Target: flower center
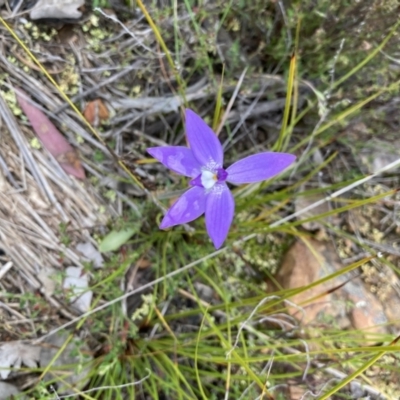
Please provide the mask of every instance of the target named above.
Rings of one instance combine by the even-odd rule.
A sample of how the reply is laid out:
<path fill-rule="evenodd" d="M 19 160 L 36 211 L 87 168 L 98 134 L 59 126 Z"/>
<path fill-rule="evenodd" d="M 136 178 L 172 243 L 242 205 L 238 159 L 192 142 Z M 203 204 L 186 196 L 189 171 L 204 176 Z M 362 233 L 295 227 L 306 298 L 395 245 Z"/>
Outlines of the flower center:
<path fill-rule="evenodd" d="M 215 184 L 217 180 L 217 175 L 214 173 L 210 171 L 204 170 L 206 171 L 202 171 L 200 180 L 202 185 L 205 189 L 209 189 L 213 187 Z"/>
<path fill-rule="evenodd" d="M 225 181 L 228 175 L 228 173 L 222 168 L 218 168 L 216 171 L 204 170 L 201 173 L 201 174 L 194 179 L 189 182 L 193 186 L 198 186 L 203 187 L 208 190 L 212 188 L 216 183 L 220 183 Z"/>

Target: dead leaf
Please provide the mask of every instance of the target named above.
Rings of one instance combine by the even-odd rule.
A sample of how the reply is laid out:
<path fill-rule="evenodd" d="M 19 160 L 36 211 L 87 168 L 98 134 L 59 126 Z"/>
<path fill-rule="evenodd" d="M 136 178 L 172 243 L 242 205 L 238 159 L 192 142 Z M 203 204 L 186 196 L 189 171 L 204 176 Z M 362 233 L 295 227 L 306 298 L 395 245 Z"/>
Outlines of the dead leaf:
<path fill-rule="evenodd" d="M 63 135 L 59 132 L 55 126 L 44 113 L 27 100 L 27 94 L 20 89 L 16 89 L 16 94 L 19 105 L 26 115 L 34 131 L 44 147 L 54 156 L 64 170 L 69 174 L 79 179 L 85 179 L 85 173 L 78 156 L 76 152 Z"/>
<path fill-rule="evenodd" d="M 77 19 L 82 16 L 82 12 L 79 11 L 78 8 L 84 5 L 84 0 L 39 0 L 36 4 L 30 11 L 30 17 L 32 20 L 43 19 Z"/>
<path fill-rule="evenodd" d="M 65 332 L 51 335 L 43 344 L 40 356 L 40 364 L 43 369 L 51 363 L 52 365 L 52 370 L 44 376 L 43 382 L 52 382 L 54 385 L 54 375 L 51 371 L 55 369 L 58 378 L 57 383 L 57 393 L 72 394 L 76 395 L 76 389 L 81 389 L 88 383 L 88 375 L 91 369 L 90 361 L 92 358 L 89 348 L 82 340 L 75 336 L 66 346 L 59 355 L 59 352 L 69 338 L 69 334 Z M 54 360 L 56 354 L 58 355 Z M 75 398 L 76 396 L 71 396 Z"/>
<path fill-rule="evenodd" d="M 11 342 L 2 343 L 0 346 L 0 376 L 3 380 L 7 378 L 11 372 L 10 367 L 17 369 L 24 365 L 30 368 L 37 368 L 37 363 L 39 362 L 40 354 L 40 347 L 35 346 L 24 343 L 20 341 L 9 341 Z"/>
<path fill-rule="evenodd" d="M 57 161 L 59 162 L 61 166 L 72 166 L 74 170 L 76 170 L 80 168 L 82 168 L 81 165 L 78 155 L 75 150 L 71 150 L 56 157 Z"/>
<path fill-rule="evenodd" d="M 92 262 L 95 268 L 99 268 L 103 267 L 104 260 L 101 254 L 95 247 L 91 242 L 82 242 L 78 244 L 76 248 L 87 260 Z"/>
<path fill-rule="evenodd" d="M 66 276 L 63 283 L 63 289 L 70 289 L 72 293 L 72 296 L 70 296 L 70 301 L 74 307 L 78 310 L 82 312 L 86 312 L 90 309 L 93 292 L 88 290 L 88 276 L 83 271 L 81 267 L 75 267 L 71 266 L 66 269 Z"/>
<path fill-rule="evenodd" d="M 46 294 L 46 296 L 51 296 L 54 292 L 56 288 L 56 280 L 55 275 L 56 277 L 57 272 L 53 267 L 49 266 L 43 266 L 37 276 L 42 285 L 41 290 L 42 293 Z"/>
<path fill-rule="evenodd" d="M 90 101 L 87 105 L 84 111 L 84 116 L 88 122 L 92 125 L 96 127 L 99 125 L 101 121 L 106 121 L 109 117 L 109 112 L 106 106 L 102 100 L 100 99 L 95 99 L 97 100 Z"/>

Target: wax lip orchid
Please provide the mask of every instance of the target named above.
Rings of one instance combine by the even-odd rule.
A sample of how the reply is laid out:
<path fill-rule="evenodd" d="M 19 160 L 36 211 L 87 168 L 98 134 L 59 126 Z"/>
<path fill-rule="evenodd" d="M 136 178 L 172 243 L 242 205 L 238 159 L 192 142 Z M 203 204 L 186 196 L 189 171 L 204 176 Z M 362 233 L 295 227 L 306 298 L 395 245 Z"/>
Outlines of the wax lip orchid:
<path fill-rule="evenodd" d="M 260 153 L 246 157 L 234 163 L 228 168 L 223 168 L 223 148 L 217 136 L 207 124 L 192 110 L 186 109 L 186 134 L 190 148 L 182 146 L 167 146 L 147 148 L 148 153 L 174 172 L 192 178 L 189 183 L 191 187 L 175 202 L 165 215 L 160 225 L 160 229 L 166 229 L 173 226 L 190 222 L 198 218 L 204 213 L 207 232 L 216 248 L 220 248 L 226 238 L 233 219 L 235 205 L 233 196 L 226 183 L 239 184 L 254 183 L 271 178 L 285 169 L 294 162 L 295 156 L 287 153 L 269 152 Z"/>

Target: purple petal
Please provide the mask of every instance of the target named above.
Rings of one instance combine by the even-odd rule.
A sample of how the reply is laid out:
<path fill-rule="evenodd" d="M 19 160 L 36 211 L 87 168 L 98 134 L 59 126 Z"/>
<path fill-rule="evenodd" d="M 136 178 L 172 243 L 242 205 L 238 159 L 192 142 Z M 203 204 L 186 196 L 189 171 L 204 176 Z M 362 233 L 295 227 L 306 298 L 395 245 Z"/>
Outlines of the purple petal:
<path fill-rule="evenodd" d="M 223 150 L 220 142 L 217 136 L 207 124 L 195 113 L 191 109 L 186 109 L 186 133 L 189 144 L 194 156 L 201 165 L 205 167 L 214 168 L 222 167 L 223 161 Z"/>
<path fill-rule="evenodd" d="M 173 205 L 166 213 L 160 225 L 160 229 L 165 229 L 175 225 L 187 223 L 194 220 L 202 215 L 205 211 L 206 197 L 204 188 L 201 188 L 196 186 L 185 192 Z"/>
<path fill-rule="evenodd" d="M 186 176 L 194 178 L 200 174 L 200 165 L 189 148 L 181 146 L 164 146 L 162 147 L 158 147 L 148 148 L 147 151 L 151 156 L 155 158 L 168 168 L 177 173 Z"/>
<path fill-rule="evenodd" d="M 236 184 L 253 183 L 268 179 L 276 175 L 285 169 L 295 161 L 296 157 L 291 154 L 283 153 L 265 152 L 263 153 L 255 154 L 238 161 L 232 165 L 227 169 L 228 175 L 227 181 Z"/>
<path fill-rule="evenodd" d="M 208 194 L 206 199 L 205 218 L 207 232 L 211 239 L 216 249 L 220 248 L 227 236 L 233 219 L 235 205 L 233 196 L 226 184 L 216 184 Z"/>

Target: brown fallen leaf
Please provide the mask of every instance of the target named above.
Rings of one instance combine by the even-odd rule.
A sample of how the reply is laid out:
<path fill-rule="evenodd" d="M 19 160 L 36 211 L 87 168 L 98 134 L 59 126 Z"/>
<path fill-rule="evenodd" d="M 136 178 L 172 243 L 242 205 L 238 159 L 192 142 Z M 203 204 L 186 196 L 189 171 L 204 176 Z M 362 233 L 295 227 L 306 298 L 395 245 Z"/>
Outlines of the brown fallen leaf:
<path fill-rule="evenodd" d="M 18 88 L 16 91 L 16 95 L 19 105 L 26 115 L 34 131 L 45 149 L 49 151 L 52 156 L 57 160 L 65 172 L 79 179 L 85 179 L 85 173 L 80 161 L 78 154 L 65 138 L 58 130 L 55 126 L 44 113 L 27 100 L 28 96 L 25 92 Z"/>
<path fill-rule="evenodd" d="M 101 121 L 106 121 L 109 117 L 109 112 L 106 106 L 102 100 L 100 99 L 95 99 L 97 100 L 90 101 L 87 105 L 84 111 L 84 116 L 89 123 L 94 126 L 98 126 Z"/>

